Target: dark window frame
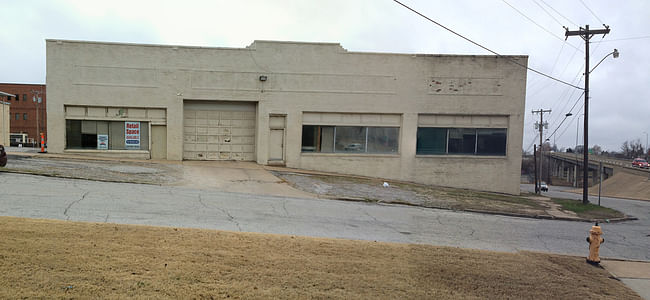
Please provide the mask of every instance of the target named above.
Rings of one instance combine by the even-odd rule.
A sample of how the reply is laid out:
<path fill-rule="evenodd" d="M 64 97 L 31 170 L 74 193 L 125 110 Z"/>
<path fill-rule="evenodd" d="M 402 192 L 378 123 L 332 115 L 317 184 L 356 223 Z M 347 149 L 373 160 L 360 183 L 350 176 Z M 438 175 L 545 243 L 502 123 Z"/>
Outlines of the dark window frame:
<path fill-rule="evenodd" d="M 495 156 L 504 157 L 508 155 L 507 148 L 508 143 L 507 128 L 496 128 L 446 127 L 418 126 L 417 130 L 416 145 L 416 155 L 424 155 L 443 156 L 447 155 L 460 156 Z M 454 139 L 455 142 L 450 146 L 450 136 L 452 131 L 461 132 L 461 138 Z M 443 129 L 446 132 L 444 141 L 440 141 L 440 134 Z M 425 136 L 438 139 L 437 146 L 435 141 L 427 140 L 423 140 Z M 473 140 L 473 147 L 469 145 L 464 145 L 468 140 Z M 472 130 L 474 131 L 474 136 L 463 134 Z M 488 141 L 496 141 L 500 144 L 484 144 Z M 440 151 L 442 142 L 444 142 L 445 151 Z M 437 135 L 431 136 L 431 133 L 437 131 Z M 474 151 L 467 151 L 472 147 Z"/>
<path fill-rule="evenodd" d="M 399 154 L 399 148 L 401 129 L 399 126 L 372 126 L 338 125 L 320 125 L 302 124 L 301 153 L 330 153 L 347 155 L 348 154 L 377 155 L 384 155 Z M 356 128 L 361 128 L 363 132 L 363 141 L 355 141 L 346 145 L 337 144 L 337 138 L 342 138 L 339 134 L 344 127 L 348 130 Z M 389 129 L 388 132 L 396 129 L 396 135 L 392 138 L 381 139 L 377 134 L 379 129 Z M 372 149 L 379 149 L 384 148 L 389 149 L 386 151 L 369 151 Z M 323 140 L 325 129 L 327 129 L 327 140 Z M 327 145 L 325 150 L 323 145 Z M 374 144 L 369 145 L 370 141 Z M 331 134 L 332 140 L 329 140 Z M 329 149 L 331 143 L 332 149 Z M 376 134 L 369 136 L 372 133 Z"/>

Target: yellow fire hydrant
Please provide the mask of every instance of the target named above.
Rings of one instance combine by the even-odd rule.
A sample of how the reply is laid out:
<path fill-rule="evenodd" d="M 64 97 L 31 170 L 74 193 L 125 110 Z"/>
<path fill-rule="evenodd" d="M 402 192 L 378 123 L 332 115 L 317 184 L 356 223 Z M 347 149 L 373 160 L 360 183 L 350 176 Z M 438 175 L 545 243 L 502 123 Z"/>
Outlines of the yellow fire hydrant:
<path fill-rule="evenodd" d="M 587 259 L 586 259 L 588 263 L 596 265 L 600 263 L 599 252 L 600 245 L 604 242 L 604 238 L 601 237 L 602 233 L 602 229 L 596 222 L 589 232 L 589 235 L 586 239 L 589 244 L 589 255 Z"/>

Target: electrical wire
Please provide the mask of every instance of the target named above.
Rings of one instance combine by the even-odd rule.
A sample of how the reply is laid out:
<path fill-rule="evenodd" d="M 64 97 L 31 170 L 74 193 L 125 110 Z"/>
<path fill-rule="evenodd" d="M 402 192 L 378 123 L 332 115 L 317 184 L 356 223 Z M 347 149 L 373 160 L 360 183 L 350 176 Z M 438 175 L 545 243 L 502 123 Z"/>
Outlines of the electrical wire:
<path fill-rule="evenodd" d="M 567 126 L 562 132 L 556 139 L 560 139 L 568 129 L 569 128 L 573 127 L 571 126 Z M 581 111 L 584 106 L 584 103 L 578 110 L 574 116 L 579 116 Z M 574 119 L 577 123 L 578 118 L 573 117 L 575 118 Z M 571 125 L 572 125 L 572 123 L 568 124 Z"/>
<path fill-rule="evenodd" d="M 472 40 L 460 34 L 445 26 L 430 18 L 410 7 L 402 3 L 397 0 L 392 0 L 395 2 L 416 14 L 442 28 L 483 49 L 500 57 L 504 58 L 514 64 L 524 68 L 533 72 L 540 75 L 564 84 L 575 88 L 583 91 L 583 88 L 573 85 L 567 82 L 553 77 L 522 64 L 511 58 L 500 54 Z"/>
<path fill-rule="evenodd" d="M 564 121 L 569 117 L 565 115 L 565 117 L 551 134 L 548 138 L 551 138 L 558 130 L 562 125 L 564 122 Z M 583 93 L 579 96 L 574 105 L 569 112 L 570 113 L 572 113 L 573 108 L 577 105 L 578 101 L 584 96 L 584 90 Z"/>
<path fill-rule="evenodd" d="M 532 148 L 535 142 L 539 136 L 539 132 L 537 132 L 537 134 L 533 137 L 532 141 L 529 145 L 524 152 L 529 152 L 530 150 L 530 148 Z"/>
<path fill-rule="evenodd" d="M 567 43 L 563 43 L 562 46 L 555 59 L 552 67 L 550 72 L 548 73 L 552 75 L 564 49 L 564 45 Z M 548 84 L 544 85 L 544 87 L 540 89 L 536 92 L 529 96 L 529 97 L 534 95 L 540 92 L 546 87 L 553 82 L 548 82 Z M 529 84 L 527 91 L 537 84 L 539 82 L 537 82 Z"/>
<path fill-rule="evenodd" d="M 563 42 L 566 42 L 566 39 L 559 36 L 553 33 L 549 30 L 539 24 L 522 12 L 509 3 L 505 0 L 500 0 L 503 2 L 514 10 L 528 20 L 537 26 L 541 29 L 550 34 L 550 35 Z M 567 43 L 567 44 L 575 49 L 576 49 L 580 50 L 581 49 L 569 43 Z"/>
<path fill-rule="evenodd" d="M 532 0 L 535 4 L 541 8 L 544 12 L 554 20 L 555 20 L 556 23 L 562 27 L 563 26 L 564 26 L 560 21 L 551 14 L 540 4 L 536 0 Z"/>
<path fill-rule="evenodd" d="M 584 62 L 581 67 L 577 73 L 573 81 L 570 82 L 577 84 L 581 82 L 584 77 L 584 72 L 581 70 L 583 70 L 585 66 Z M 567 98 L 567 100 L 559 111 L 561 112 L 565 111 L 566 106 L 570 103 L 570 99 L 572 98 L 575 91 L 573 88 L 571 93 Z M 560 96 L 560 97 L 556 103 L 551 107 L 551 109 L 555 108 L 560 102 L 563 96 Z M 592 53 L 595 53 L 599 48 L 600 44 L 597 44 L 593 49 Z M 554 117 L 553 122 L 554 123 L 558 121 L 558 118 L 562 115 L 556 115 L 556 117 Z M 569 91 L 566 88 L 562 95 L 564 95 Z M 572 111 L 576 104 L 575 103 L 572 107 L 570 112 Z M 605 38 L 603 37 L 605 36 L 601 37 L 601 41 Z M 579 78 L 578 80 L 578 76 L 580 76 Z"/>
<path fill-rule="evenodd" d="M 604 22 L 589 8 L 583 0 L 580 0 L 580 1 L 587 10 L 602 24 L 605 24 L 605 22 Z"/>
<path fill-rule="evenodd" d="M 616 41 L 630 40 L 645 39 L 650 39 L 650 35 L 648 36 L 642 36 L 625 38 L 613 39 L 609 39 L 606 41 L 601 41 L 603 40 L 596 42 L 592 42 L 595 43 L 604 43 Z"/>
<path fill-rule="evenodd" d="M 566 17 L 550 5 L 543 0 L 539 0 L 547 6 L 564 19 L 573 25 L 575 26 L 573 27 L 578 27 L 580 26 Z"/>

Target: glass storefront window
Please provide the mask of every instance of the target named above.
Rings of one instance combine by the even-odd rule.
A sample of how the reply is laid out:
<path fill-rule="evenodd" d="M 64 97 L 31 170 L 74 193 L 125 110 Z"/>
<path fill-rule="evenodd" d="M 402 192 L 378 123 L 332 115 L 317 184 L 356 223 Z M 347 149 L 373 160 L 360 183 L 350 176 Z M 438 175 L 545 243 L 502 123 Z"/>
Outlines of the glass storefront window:
<path fill-rule="evenodd" d="M 310 125 L 303 125 L 301 152 L 342 153 L 364 153 L 385 154 L 398 153 L 399 137 L 399 127 L 376 127 L 354 126 L 332 126 Z"/>
<path fill-rule="evenodd" d="M 149 150 L 149 126 L 148 122 L 101 121 L 85 120 L 66 120 L 66 149 L 84 149 L 107 150 Z"/>

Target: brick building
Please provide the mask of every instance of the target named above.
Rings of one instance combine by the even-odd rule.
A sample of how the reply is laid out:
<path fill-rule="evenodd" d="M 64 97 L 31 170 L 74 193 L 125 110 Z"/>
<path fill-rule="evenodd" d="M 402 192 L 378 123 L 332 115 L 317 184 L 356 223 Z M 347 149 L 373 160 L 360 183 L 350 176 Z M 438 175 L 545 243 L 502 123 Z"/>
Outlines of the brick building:
<path fill-rule="evenodd" d="M 27 139 L 32 140 L 38 144 L 40 140 L 40 136 L 39 132 L 43 132 L 47 138 L 47 124 L 46 101 L 46 86 L 43 84 L 28 84 L 6 83 L 0 83 L 0 90 L 7 93 L 16 95 L 16 97 L 5 97 L 4 100 L 10 104 L 10 134 L 27 134 Z M 34 101 L 34 97 L 40 97 L 43 102 L 39 103 Z"/>

